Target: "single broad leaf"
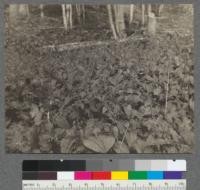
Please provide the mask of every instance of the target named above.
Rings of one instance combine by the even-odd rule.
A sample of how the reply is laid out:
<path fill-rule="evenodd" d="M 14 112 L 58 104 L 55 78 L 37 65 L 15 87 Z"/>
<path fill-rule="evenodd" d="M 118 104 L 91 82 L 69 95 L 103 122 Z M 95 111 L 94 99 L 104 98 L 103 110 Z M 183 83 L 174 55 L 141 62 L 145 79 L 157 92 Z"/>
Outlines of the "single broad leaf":
<path fill-rule="evenodd" d="M 93 128 L 92 132 L 94 136 L 98 136 L 101 132 L 101 129 L 98 127 L 94 127 L 94 130 Z"/>
<path fill-rule="evenodd" d="M 185 143 L 185 144 L 190 145 L 190 146 L 194 144 L 194 133 L 189 129 L 185 127 L 181 132 L 180 134 L 182 137 Z"/>
<path fill-rule="evenodd" d="M 161 145 L 166 144 L 166 140 L 160 138 L 156 138 L 151 135 L 150 134 L 146 140 L 146 143 L 149 145 L 157 145 L 155 146 L 159 145 L 157 146 Z"/>
<path fill-rule="evenodd" d="M 171 127 L 170 129 L 169 127 L 170 134 L 172 138 L 173 141 L 178 143 L 179 141 L 180 143 L 180 135 Z"/>
<path fill-rule="evenodd" d="M 54 127 L 53 123 L 49 120 L 48 120 L 46 124 L 46 129 L 47 127 L 48 131 L 52 131 Z"/>
<path fill-rule="evenodd" d="M 108 108 L 104 107 L 103 106 L 102 111 L 103 114 L 106 113 L 107 109 Z"/>
<path fill-rule="evenodd" d="M 129 147 L 130 148 L 131 148 L 135 147 L 137 139 L 137 135 L 136 130 L 131 130 L 133 131 L 128 132 L 126 136 L 126 140 Z"/>
<path fill-rule="evenodd" d="M 135 129 L 140 127 L 140 123 L 137 121 L 133 119 L 131 119 L 130 122 L 130 127 L 134 129 Z"/>
<path fill-rule="evenodd" d="M 107 153 L 113 146 L 115 142 L 115 138 L 112 136 L 104 135 L 100 135 L 96 137 L 92 136 L 88 138 L 84 139 L 83 140 L 83 145 L 89 149 L 99 153 Z"/>
<path fill-rule="evenodd" d="M 74 144 L 76 141 L 77 140 L 71 137 L 66 137 L 68 138 L 63 138 L 63 141 L 62 139 L 60 145 L 61 149 L 61 153 L 71 153 L 72 152 L 72 148 Z"/>
<path fill-rule="evenodd" d="M 37 105 L 33 104 L 32 105 L 30 114 L 33 119 L 36 115 L 37 117 L 38 112 L 39 114 L 39 109 Z"/>
<path fill-rule="evenodd" d="M 89 128 L 94 127 L 95 127 L 95 123 L 98 121 L 94 119 L 89 119 L 87 122 L 86 126 Z"/>
<path fill-rule="evenodd" d="M 113 128 L 112 126 L 112 131 L 115 138 L 118 139 L 119 134 L 119 130 L 118 127 L 114 126 Z"/>
<path fill-rule="evenodd" d="M 142 113 L 137 110 L 133 109 L 132 112 L 132 117 L 137 117 L 140 121 L 142 119 L 143 115 Z"/>
<path fill-rule="evenodd" d="M 65 129 L 61 128 L 56 128 L 54 131 L 54 135 L 56 138 L 56 139 L 60 140 L 64 138 L 66 131 L 65 133 Z"/>
<path fill-rule="evenodd" d="M 162 90 L 160 87 L 158 87 L 153 90 L 153 94 L 157 96 L 161 94 Z"/>
<path fill-rule="evenodd" d="M 57 114 L 58 115 L 54 115 L 56 116 L 54 117 L 52 122 L 54 122 L 52 123 L 58 127 L 63 128 L 71 128 L 70 124 L 69 123 L 65 117 L 63 115 Z"/>
<path fill-rule="evenodd" d="M 98 126 L 98 120 L 94 119 L 89 119 L 86 124 L 85 128 L 84 129 L 84 136 L 89 137 L 87 136 L 92 136 L 94 133 L 94 135 L 98 134 L 98 129 L 100 129 Z"/>
<path fill-rule="evenodd" d="M 189 105 L 191 110 L 194 110 L 194 102 L 191 98 L 189 101 Z"/>
<path fill-rule="evenodd" d="M 152 77 L 147 75 L 146 76 L 145 78 L 149 81 L 154 82 L 156 80 Z"/>
<path fill-rule="evenodd" d="M 129 94 L 133 94 L 134 92 L 134 90 L 130 88 L 128 89 L 127 90 L 128 95 Z"/>
<path fill-rule="evenodd" d="M 70 103 L 71 99 L 68 95 L 67 97 L 65 97 L 64 101 L 63 106 L 66 106 Z"/>
<path fill-rule="evenodd" d="M 139 94 L 132 95 L 132 99 L 135 104 L 142 103 L 144 102 L 142 98 L 141 99 L 142 94 L 138 92 L 137 93 Z"/>
<path fill-rule="evenodd" d="M 147 143 L 143 140 L 138 138 L 136 142 L 134 147 L 138 154 L 139 153 L 143 153 L 144 151 L 145 146 L 146 148 Z"/>
<path fill-rule="evenodd" d="M 130 117 L 132 113 L 132 106 L 130 104 L 126 106 L 125 105 L 124 110 L 128 118 L 130 118 Z"/>
<path fill-rule="evenodd" d="M 34 121 L 36 125 L 40 125 L 42 121 L 42 114 L 43 114 L 41 109 L 41 112 L 37 105 L 33 104 L 32 107 L 30 114 L 33 119 L 34 117 Z"/>
<path fill-rule="evenodd" d="M 42 112 L 39 111 L 37 115 L 35 116 L 34 121 L 36 125 L 40 125 L 42 121 Z"/>
<path fill-rule="evenodd" d="M 123 75 L 119 72 L 118 74 L 113 77 L 110 78 L 109 81 L 111 84 L 115 85 L 119 84 L 122 80 L 123 79 Z"/>
<path fill-rule="evenodd" d="M 115 144 L 113 148 L 116 153 L 129 153 L 130 152 L 128 146 L 124 143 L 120 141 L 119 141 L 116 143 Z"/>
<path fill-rule="evenodd" d="M 39 135 L 39 145 L 40 149 L 42 152 L 46 152 L 50 153 L 52 149 L 51 140 L 51 136 L 48 134 L 41 134 L 43 135 Z"/>

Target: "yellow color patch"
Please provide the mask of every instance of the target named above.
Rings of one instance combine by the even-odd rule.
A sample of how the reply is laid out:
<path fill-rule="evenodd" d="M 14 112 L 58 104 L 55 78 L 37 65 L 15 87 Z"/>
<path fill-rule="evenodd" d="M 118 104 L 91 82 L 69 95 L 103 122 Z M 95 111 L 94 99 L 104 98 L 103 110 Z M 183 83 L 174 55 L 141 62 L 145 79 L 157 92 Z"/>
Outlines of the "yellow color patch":
<path fill-rule="evenodd" d="M 111 179 L 114 180 L 128 180 L 128 171 L 115 171 L 111 173 Z"/>

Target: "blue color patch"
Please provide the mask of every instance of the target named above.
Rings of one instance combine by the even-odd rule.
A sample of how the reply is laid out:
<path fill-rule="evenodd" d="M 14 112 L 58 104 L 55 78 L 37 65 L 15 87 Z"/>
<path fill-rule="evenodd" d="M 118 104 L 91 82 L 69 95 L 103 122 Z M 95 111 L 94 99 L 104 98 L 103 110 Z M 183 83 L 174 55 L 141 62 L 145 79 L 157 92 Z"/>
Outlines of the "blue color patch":
<path fill-rule="evenodd" d="M 148 171 L 147 173 L 147 177 L 148 179 L 152 179 L 153 181 L 153 179 L 157 180 L 164 179 L 164 172 L 160 171 Z"/>

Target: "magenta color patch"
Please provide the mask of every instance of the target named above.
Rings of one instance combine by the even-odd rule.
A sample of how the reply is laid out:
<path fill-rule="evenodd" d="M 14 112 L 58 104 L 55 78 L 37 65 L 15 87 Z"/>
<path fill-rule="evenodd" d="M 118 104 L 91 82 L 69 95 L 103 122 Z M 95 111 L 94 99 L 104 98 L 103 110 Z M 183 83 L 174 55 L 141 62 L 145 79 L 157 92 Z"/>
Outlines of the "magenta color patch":
<path fill-rule="evenodd" d="M 91 180 L 92 178 L 92 173 L 87 171 L 86 172 L 84 171 L 77 171 L 79 172 L 75 172 L 75 180 Z"/>

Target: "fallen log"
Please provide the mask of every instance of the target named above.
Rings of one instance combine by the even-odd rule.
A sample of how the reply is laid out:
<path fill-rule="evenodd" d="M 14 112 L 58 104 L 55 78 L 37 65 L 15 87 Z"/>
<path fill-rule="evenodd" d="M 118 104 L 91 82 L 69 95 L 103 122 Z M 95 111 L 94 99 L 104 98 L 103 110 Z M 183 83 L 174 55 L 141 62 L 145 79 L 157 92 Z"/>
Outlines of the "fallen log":
<path fill-rule="evenodd" d="M 102 41 L 92 41 L 80 42 L 68 43 L 57 45 L 51 45 L 43 46 L 43 49 L 46 50 L 56 51 L 60 52 L 64 51 L 68 51 L 76 49 L 91 47 L 95 47 L 99 46 L 108 45 L 114 43 L 121 43 L 131 40 L 129 39 L 137 41 L 139 40 L 143 40 L 145 38 L 141 37 L 137 37 L 133 38 L 134 37 L 130 38 L 130 37 L 128 38 L 120 39 L 116 40 Z"/>

